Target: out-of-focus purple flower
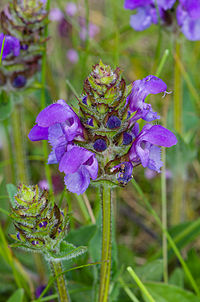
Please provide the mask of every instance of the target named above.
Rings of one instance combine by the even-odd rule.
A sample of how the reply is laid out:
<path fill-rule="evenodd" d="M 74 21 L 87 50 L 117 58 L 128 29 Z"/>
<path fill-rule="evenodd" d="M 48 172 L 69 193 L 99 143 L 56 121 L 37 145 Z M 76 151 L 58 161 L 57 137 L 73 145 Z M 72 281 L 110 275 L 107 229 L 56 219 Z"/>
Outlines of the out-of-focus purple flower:
<path fill-rule="evenodd" d="M 132 145 L 129 153 L 129 157 L 132 162 L 137 163 L 141 163 L 143 167 L 147 167 L 160 173 L 160 169 L 162 166 L 162 162 L 160 156 L 160 149 L 158 146 L 170 147 L 176 144 L 177 140 L 175 136 L 172 132 L 165 128 L 159 125 L 154 125 L 146 124 L 143 128 L 139 134 L 139 129 L 135 131 L 136 138 Z"/>
<path fill-rule="evenodd" d="M 156 8 L 149 5 L 145 6 L 143 6 L 138 8 L 137 11 L 137 13 L 133 15 L 131 15 L 130 19 L 130 23 L 131 27 L 135 29 L 137 31 L 141 31 L 147 29 L 152 23 L 157 24 L 157 15 Z"/>
<path fill-rule="evenodd" d="M 76 4 L 72 2 L 68 2 L 65 9 L 67 15 L 70 15 L 68 16 L 73 17 L 77 12 L 77 8 Z"/>
<path fill-rule="evenodd" d="M 177 9 L 176 13 L 178 25 L 181 27 L 181 30 L 188 40 L 193 40 L 191 41 L 200 40 L 200 1 L 198 0 L 182 0 L 178 6 Z"/>
<path fill-rule="evenodd" d="M 36 298 L 39 298 L 41 294 L 46 287 L 45 285 L 41 285 L 37 287 L 35 293 Z M 53 293 L 51 289 L 49 290 L 48 291 L 44 296 L 45 297 L 50 296 L 48 295 L 52 295 L 52 293 Z M 48 302 L 53 302 L 56 300 L 51 300 Z"/>
<path fill-rule="evenodd" d="M 130 24 L 136 31 L 140 31 L 144 30 L 150 26 L 152 24 L 156 24 L 158 23 L 158 19 L 156 6 L 154 0 L 125 0 L 125 6 L 124 4 L 125 9 L 129 9 L 133 10 L 136 9 L 136 14 L 132 15 L 130 20 Z M 174 4 L 176 0 L 157 0 L 158 10 L 161 19 L 164 19 L 164 11 L 171 9 Z"/>
<path fill-rule="evenodd" d="M 49 190 L 49 186 L 47 180 L 43 179 L 44 180 L 40 180 L 38 184 L 40 188 L 40 189 L 45 190 Z"/>
<path fill-rule="evenodd" d="M 49 14 L 49 19 L 52 21 L 61 21 L 64 16 L 63 12 L 58 8 L 55 8 L 51 9 L 51 10 Z"/>
<path fill-rule="evenodd" d="M 79 34 L 79 35 L 81 39 L 81 40 L 85 41 L 87 37 L 87 26 L 85 18 L 81 17 L 79 19 L 80 29 L 81 27 Z M 88 34 L 90 38 L 94 38 L 99 32 L 100 30 L 98 26 L 92 23 L 89 23 L 88 26 Z"/>
<path fill-rule="evenodd" d="M 60 162 L 59 167 L 59 171 L 66 173 L 65 180 L 65 184 L 68 190 L 74 193 L 81 194 L 88 188 L 90 181 L 91 177 L 94 181 L 97 177 L 98 173 L 98 163 L 94 153 L 85 149 L 81 147 L 75 146 L 70 146 L 70 149 L 65 153 Z"/>
<path fill-rule="evenodd" d="M 5 37 L 4 47 L 3 52 L 2 59 L 4 59 L 8 56 L 10 55 L 15 56 L 19 56 L 20 52 L 20 41 L 15 37 L 7 35 L 4 35 L 2 32 L 0 35 L 0 53 L 1 51 L 4 38 Z"/>
<path fill-rule="evenodd" d="M 77 51 L 74 49 L 70 49 L 68 50 L 66 55 L 69 61 L 73 64 L 77 63 L 79 58 Z"/>
<path fill-rule="evenodd" d="M 159 118 L 159 117 L 156 112 L 153 111 L 151 105 L 146 103 L 145 102 L 145 98 L 150 94 L 157 94 L 161 92 L 166 92 L 167 86 L 162 80 L 152 75 L 150 75 L 145 78 L 141 80 L 137 80 L 133 82 L 133 87 L 130 95 L 128 98 L 130 114 L 131 113 L 135 112 L 135 114 L 131 119 L 132 122 L 137 120 L 141 118 L 149 122 Z"/>
<path fill-rule="evenodd" d="M 68 143 L 72 142 L 76 138 L 81 138 L 83 134 L 82 126 L 78 117 L 68 104 L 67 104 L 62 100 L 60 100 L 55 103 L 47 107 L 40 112 L 36 119 L 36 124 L 31 130 L 28 136 L 30 140 L 35 141 L 44 140 L 48 140 L 52 147 L 52 151 L 49 156 L 48 161 L 49 164 L 58 163 L 66 150 Z"/>
<path fill-rule="evenodd" d="M 155 178 L 157 174 L 156 171 L 152 170 L 148 168 L 146 168 L 144 174 L 145 172 L 145 177 L 150 180 L 151 179 Z M 165 173 L 166 179 L 168 179 L 172 178 L 172 172 L 169 170 L 167 168 Z"/>

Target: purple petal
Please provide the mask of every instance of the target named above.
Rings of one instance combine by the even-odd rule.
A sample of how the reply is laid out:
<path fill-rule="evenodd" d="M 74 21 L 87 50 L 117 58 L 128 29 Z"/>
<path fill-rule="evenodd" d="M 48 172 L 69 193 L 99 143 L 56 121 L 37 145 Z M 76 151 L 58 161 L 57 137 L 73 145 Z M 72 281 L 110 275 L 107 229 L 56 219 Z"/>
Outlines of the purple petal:
<path fill-rule="evenodd" d="M 157 2 L 158 6 L 165 10 L 171 9 L 174 4 L 176 0 L 157 0 Z"/>
<path fill-rule="evenodd" d="M 130 110 L 133 112 L 137 110 L 138 108 L 143 109 L 144 105 L 144 101 L 148 94 L 155 94 L 166 91 L 167 87 L 167 85 L 160 79 L 152 75 L 150 75 L 145 78 L 141 80 L 137 80 L 133 82 L 133 86 L 132 91 L 129 97 L 130 106 Z"/>
<path fill-rule="evenodd" d="M 200 0 L 180 0 L 180 2 L 183 7 L 187 12 L 191 18 L 195 19 L 200 18 Z"/>
<path fill-rule="evenodd" d="M 16 38 L 12 36 L 6 35 L 5 36 L 2 32 L 0 35 L 0 50 L 1 50 L 4 37 L 5 37 L 5 39 L 3 53 L 2 59 L 4 59 L 9 55 L 19 56 L 20 52 L 20 41 Z"/>
<path fill-rule="evenodd" d="M 58 123 L 57 123 L 53 125 L 48 128 L 49 129 L 48 132 L 48 137 L 49 143 L 50 143 L 52 147 L 57 147 L 58 145 L 67 143 L 67 141 L 63 132 L 61 125 Z"/>
<path fill-rule="evenodd" d="M 173 133 L 167 129 L 159 125 L 155 125 L 151 127 L 145 134 L 141 135 L 140 140 L 141 141 L 146 141 L 152 144 L 166 147 L 170 147 L 176 144 L 177 142 L 176 136 Z"/>
<path fill-rule="evenodd" d="M 85 168 L 86 168 L 89 173 L 91 178 L 94 180 L 97 178 L 98 172 L 98 162 L 95 156 L 94 157 L 94 153 L 87 161 L 88 162 L 84 163 Z"/>
<path fill-rule="evenodd" d="M 48 164 L 57 164 L 58 162 L 55 152 L 55 149 L 53 149 L 49 155 L 48 158 Z"/>
<path fill-rule="evenodd" d="M 85 192 L 85 191 L 88 187 L 90 183 L 90 177 L 89 173 L 85 167 L 83 165 L 78 171 L 72 174 L 67 174 L 64 179 L 65 180 L 65 184 L 68 190 L 73 193 L 81 194 Z"/>
<path fill-rule="evenodd" d="M 75 173 L 80 167 L 80 166 L 84 164 L 93 154 L 93 153 L 81 147 L 75 146 L 72 149 L 65 153 L 60 162 L 59 169 L 60 171 L 66 173 L 64 174 Z"/>
<path fill-rule="evenodd" d="M 50 105 L 44 109 L 39 113 L 37 117 L 36 122 L 39 126 L 48 127 L 56 123 L 61 123 L 66 121 L 69 116 L 71 116 L 71 112 L 73 112 L 71 108 L 63 105 L 64 104 L 59 104 L 58 102 Z"/>
<path fill-rule="evenodd" d="M 48 127 L 41 127 L 37 125 L 35 125 L 31 130 L 28 135 L 28 138 L 32 141 L 48 140 Z"/>
<path fill-rule="evenodd" d="M 161 160 L 161 151 L 159 147 L 155 146 L 151 146 L 149 154 L 149 158 L 147 167 L 150 169 L 154 170 L 155 171 L 160 172 L 160 168 L 161 168 L 163 164 Z"/>
<path fill-rule="evenodd" d="M 133 15 L 131 15 L 130 19 L 130 23 L 131 27 L 137 31 L 141 31 L 146 29 L 153 23 L 157 23 L 156 9 L 149 6 L 143 6 L 145 7 L 140 7 L 137 9 L 137 13 Z"/>
<path fill-rule="evenodd" d="M 188 40 L 195 41 L 200 40 L 200 18 L 196 20 L 194 20 L 190 18 L 186 18 L 183 23 L 181 30 Z"/>
<path fill-rule="evenodd" d="M 144 6 L 149 4 L 153 4 L 153 1 L 149 0 L 125 0 L 124 8 L 127 9 L 135 10 L 134 9 L 139 7 L 141 6 Z"/>

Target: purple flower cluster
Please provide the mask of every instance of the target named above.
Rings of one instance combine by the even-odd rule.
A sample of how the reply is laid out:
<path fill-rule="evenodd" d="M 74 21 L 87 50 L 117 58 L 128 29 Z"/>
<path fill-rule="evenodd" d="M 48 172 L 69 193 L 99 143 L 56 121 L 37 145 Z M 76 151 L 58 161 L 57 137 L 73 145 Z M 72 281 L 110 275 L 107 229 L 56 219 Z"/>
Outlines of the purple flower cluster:
<path fill-rule="evenodd" d="M 29 133 L 29 139 L 33 141 L 48 140 L 52 147 L 52 151 L 49 156 L 48 164 L 59 163 L 59 170 L 65 173 L 65 183 L 68 190 L 74 193 L 81 194 L 86 190 L 90 183 L 90 179 L 95 180 L 98 176 L 100 166 L 96 154 L 87 149 L 79 146 L 78 143 L 86 141 L 84 135 L 84 127 L 76 113 L 62 99 L 42 110 L 37 117 L 36 124 Z M 131 93 L 127 99 L 127 103 L 129 107 L 128 118 L 128 127 L 127 132 L 124 132 L 122 144 L 130 146 L 127 156 L 128 161 L 122 162 L 118 165 L 113 167 L 111 171 L 117 171 L 116 178 L 120 184 L 126 184 L 131 178 L 133 167 L 139 164 L 152 170 L 159 172 L 162 165 L 159 146 L 170 147 L 176 144 L 177 140 L 174 134 L 160 125 L 153 125 L 148 123 L 140 130 L 137 121 L 140 119 L 150 122 L 160 117 L 153 111 L 150 104 L 145 103 L 145 98 L 150 94 L 155 94 L 166 91 L 167 86 L 162 80 L 154 76 L 150 75 L 143 79 L 133 82 Z M 107 146 L 104 139 L 98 138 L 93 145 L 94 150 L 101 153 L 106 152 Z M 121 121 L 113 115 L 108 120 L 106 125 L 111 130 L 120 127 Z M 102 141 L 104 145 L 102 150 Z"/>
<path fill-rule="evenodd" d="M 158 24 L 158 12 L 161 22 L 166 23 L 166 15 L 173 7 L 176 1 L 176 0 L 125 0 L 125 6 L 124 4 L 125 9 L 136 10 L 135 14 L 131 16 L 130 25 L 137 31 L 141 31 L 146 29 L 152 24 Z M 180 0 L 176 10 L 177 23 L 181 30 L 188 40 L 200 40 L 200 0 Z M 157 2 L 157 8 L 155 7 Z"/>
<path fill-rule="evenodd" d="M 20 52 L 20 41 L 16 38 L 12 36 L 8 35 L 4 35 L 2 32 L 0 35 L 0 53 L 2 48 L 4 37 L 5 39 L 4 46 L 3 50 L 2 59 L 4 59 L 9 56 L 19 56 Z"/>
<path fill-rule="evenodd" d="M 36 124 L 29 133 L 29 139 L 33 141 L 48 140 L 52 147 L 52 151 L 49 155 L 48 162 L 50 164 L 59 163 L 59 170 L 65 173 L 65 183 L 68 190 L 74 193 L 82 194 L 87 188 L 90 182 L 90 177 L 96 179 L 98 171 L 98 163 L 93 153 L 74 144 L 74 140 L 83 140 L 83 128 L 79 119 L 75 112 L 62 100 L 58 100 L 57 102 L 49 106 L 40 112 L 36 120 Z"/>

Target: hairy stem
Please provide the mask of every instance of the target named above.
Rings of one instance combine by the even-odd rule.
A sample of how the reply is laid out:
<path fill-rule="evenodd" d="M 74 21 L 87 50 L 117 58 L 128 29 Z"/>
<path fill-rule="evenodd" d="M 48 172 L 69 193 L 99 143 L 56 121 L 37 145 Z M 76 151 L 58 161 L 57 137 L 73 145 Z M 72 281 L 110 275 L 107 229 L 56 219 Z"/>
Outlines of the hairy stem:
<path fill-rule="evenodd" d="M 51 268 L 53 275 L 56 279 L 56 285 L 59 297 L 59 301 L 62 302 L 70 302 L 70 299 L 67 291 L 65 277 L 64 279 L 63 272 L 61 262 L 59 262 L 51 260 L 50 263 Z"/>
<path fill-rule="evenodd" d="M 111 197 L 111 188 L 106 185 L 105 185 L 101 187 L 102 210 L 102 255 L 101 262 L 102 262 L 101 266 L 100 279 L 99 298 L 99 302 L 106 302 L 108 301 L 109 291 L 110 277 L 111 265 L 111 258 L 112 238 L 111 211 L 112 204 Z"/>

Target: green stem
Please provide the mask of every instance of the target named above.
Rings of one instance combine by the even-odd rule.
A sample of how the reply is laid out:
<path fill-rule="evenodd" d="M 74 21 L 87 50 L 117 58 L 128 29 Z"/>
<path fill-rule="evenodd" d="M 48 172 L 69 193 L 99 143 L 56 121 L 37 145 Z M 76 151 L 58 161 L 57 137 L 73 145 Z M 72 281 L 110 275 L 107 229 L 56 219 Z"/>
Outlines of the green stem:
<path fill-rule="evenodd" d="M 164 229 L 167 230 L 167 207 L 166 188 L 166 153 L 165 148 L 162 148 L 162 158 L 163 164 L 161 178 L 161 191 L 162 209 L 162 224 Z M 162 240 L 163 258 L 163 272 L 164 282 L 167 283 L 168 283 L 168 255 L 167 238 L 164 232 L 162 234 Z"/>
<path fill-rule="evenodd" d="M 70 300 L 66 287 L 66 282 L 64 277 L 62 273 L 62 266 L 60 262 L 57 262 L 52 260 L 51 259 L 50 264 L 52 271 L 53 275 L 56 279 L 56 286 L 58 291 L 59 299 L 60 302 L 70 302 Z"/>
<path fill-rule="evenodd" d="M 174 79 L 174 126 L 175 130 L 181 134 L 182 130 L 182 80 L 181 73 L 178 63 L 177 65 L 177 60 L 175 60 Z M 181 46 L 179 42 L 180 41 L 177 41 L 175 47 L 176 58 L 177 57 L 179 60 L 181 56 Z"/>
<path fill-rule="evenodd" d="M 175 48 L 175 56 L 176 58 L 174 64 L 175 64 L 174 75 L 174 128 L 181 136 L 183 128 L 182 119 L 182 106 L 183 108 L 182 99 L 182 78 L 181 71 L 179 67 L 178 60 L 181 62 L 181 46 L 179 42 L 180 41 L 176 41 Z M 172 211 L 172 215 L 171 220 L 172 224 L 176 224 L 180 222 L 183 214 L 184 187 L 184 182 L 182 174 L 182 172 L 177 172 L 177 174 L 174 178 L 173 187 L 173 196 Z M 178 157 L 179 156 L 178 151 L 177 152 L 176 156 Z"/>
<path fill-rule="evenodd" d="M 108 301 L 109 291 L 110 277 L 111 265 L 111 257 L 112 241 L 111 243 L 112 237 L 112 232 L 111 211 L 112 204 L 111 195 L 111 188 L 105 184 L 101 188 L 102 210 L 102 255 L 101 262 L 102 262 L 101 266 L 100 279 L 99 298 L 98 302 L 106 302 Z"/>
<path fill-rule="evenodd" d="M 17 180 L 18 182 L 27 184 L 28 177 L 26 165 L 26 157 L 23 138 L 24 137 L 23 132 L 24 127 L 22 123 L 23 119 L 22 115 L 23 113 L 23 108 L 21 104 L 17 104 L 14 109 L 11 117 L 12 123 L 12 130 L 14 143 L 15 157 Z"/>
<path fill-rule="evenodd" d="M 154 298 L 151 295 L 148 291 L 147 289 L 140 279 L 136 274 L 133 269 L 129 266 L 128 268 L 127 266 L 127 270 L 138 286 L 143 294 L 144 294 L 149 302 L 155 302 Z"/>

